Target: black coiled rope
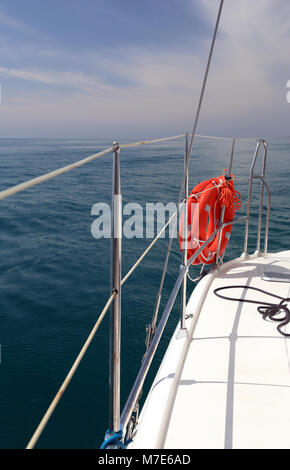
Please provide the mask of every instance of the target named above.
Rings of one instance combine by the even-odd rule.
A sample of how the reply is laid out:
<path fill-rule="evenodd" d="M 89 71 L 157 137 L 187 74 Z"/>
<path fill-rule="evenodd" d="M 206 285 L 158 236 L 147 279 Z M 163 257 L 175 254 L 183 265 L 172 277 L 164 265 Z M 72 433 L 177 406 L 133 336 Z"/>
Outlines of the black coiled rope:
<path fill-rule="evenodd" d="M 290 298 L 284 298 L 266 291 L 254 287 L 243 285 L 236 285 L 232 286 L 221 287 L 214 290 L 214 294 L 223 299 L 227 300 L 250 303 L 260 305 L 257 308 L 258 312 L 262 315 L 263 319 L 269 319 L 280 323 L 277 327 L 278 332 L 282 335 L 286 337 L 290 337 L 290 334 L 286 333 L 282 331 L 282 327 L 286 326 L 290 321 L 290 311 L 287 306 L 288 302 L 290 302 Z M 266 302 L 240 298 L 240 299 L 228 297 L 222 295 L 217 292 L 228 289 L 235 289 L 237 288 L 242 289 L 246 289 L 256 291 L 276 298 L 280 300 L 280 303 L 275 304 Z M 280 311 L 283 311 L 285 315 L 282 317 L 277 318 L 277 315 L 283 313 Z"/>

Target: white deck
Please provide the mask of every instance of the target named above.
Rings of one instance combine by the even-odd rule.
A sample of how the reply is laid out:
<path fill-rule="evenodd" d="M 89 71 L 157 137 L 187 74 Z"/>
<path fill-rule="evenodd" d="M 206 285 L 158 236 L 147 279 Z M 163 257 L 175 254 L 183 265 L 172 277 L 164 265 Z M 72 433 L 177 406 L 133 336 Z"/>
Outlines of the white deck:
<path fill-rule="evenodd" d="M 227 285 L 249 285 L 270 291 L 284 297 L 290 297 L 290 283 L 262 281 L 261 276 L 266 266 L 276 269 L 290 269 L 290 251 L 270 255 L 267 259 L 252 257 L 246 261 L 236 260 L 225 264 L 219 272 L 207 276 L 199 283 L 188 303 L 187 312 L 195 314 L 187 322 L 188 335 L 180 338 L 176 330 L 142 411 L 139 427 L 132 448 L 139 448 L 280 448 L 290 448 L 290 340 L 280 335 L 276 329 L 277 323 L 263 320 L 255 305 L 223 300 L 214 295 L 213 289 Z M 275 303 L 275 300 L 264 295 L 247 292 L 246 297 Z M 241 291 L 229 291 L 223 294 L 239 298 Z"/>

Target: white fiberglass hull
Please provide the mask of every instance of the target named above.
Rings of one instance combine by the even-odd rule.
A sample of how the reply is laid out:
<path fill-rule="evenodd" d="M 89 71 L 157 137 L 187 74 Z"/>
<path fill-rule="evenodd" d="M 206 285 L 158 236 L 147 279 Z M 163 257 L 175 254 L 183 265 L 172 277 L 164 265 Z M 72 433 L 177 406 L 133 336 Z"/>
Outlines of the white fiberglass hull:
<path fill-rule="evenodd" d="M 247 260 L 240 258 L 224 264 L 219 271 L 214 271 L 203 278 L 194 290 L 187 305 L 186 332 L 177 327 L 142 410 L 137 431 L 130 448 L 172 448 L 176 449 L 203 448 L 290 448 L 290 339 L 283 336 L 277 331 L 275 322 L 263 320 L 257 309 L 257 305 L 224 300 L 219 298 L 213 293 L 213 289 L 229 285 L 247 285 L 269 291 L 285 298 L 290 296 L 290 282 L 264 281 L 261 276 L 266 269 L 290 270 L 290 251 L 267 255 L 265 259 L 254 255 Z M 265 294 L 246 292 L 245 298 L 273 302 L 273 298 L 265 298 Z M 230 291 L 226 294 L 238 298 L 241 293 Z"/>

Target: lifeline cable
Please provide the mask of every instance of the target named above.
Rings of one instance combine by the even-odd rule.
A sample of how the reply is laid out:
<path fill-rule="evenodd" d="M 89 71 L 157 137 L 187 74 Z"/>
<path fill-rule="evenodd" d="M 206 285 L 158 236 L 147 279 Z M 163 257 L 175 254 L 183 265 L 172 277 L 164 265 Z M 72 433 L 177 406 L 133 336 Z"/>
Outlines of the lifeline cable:
<path fill-rule="evenodd" d="M 287 306 L 287 302 L 290 302 L 290 298 L 285 298 L 261 289 L 245 285 L 235 285 L 231 286 L 227 286 L 218 288 L 214 290 L 214 294 L 222 299 L 234 301 L 250 303 L 260 305 L 257 308 L 258 311 L 266 321 L 267 317 L 273 321 L 281 322 L 277 327 L 278 332 L 282 335 L 286 337 L 290 337 L 290 332 L 289 334 L 282 331 L 282 327 L 287 325 L 290 321 L 290 311 Z M 280 299 L 280 304 L 275 304 L 262 301 L 256 301 L 248 299 L 240 299 L 229 297 L 223 296 L 217 292 L 228 289 L 237 289 L 235 288 L 244 289 L 250 289 L 254 291 L 258 292 Z M 283 310 L 285 314 L 282 318 L 277 318 L 276 315 L 282 312 L 280 311 Z"/>

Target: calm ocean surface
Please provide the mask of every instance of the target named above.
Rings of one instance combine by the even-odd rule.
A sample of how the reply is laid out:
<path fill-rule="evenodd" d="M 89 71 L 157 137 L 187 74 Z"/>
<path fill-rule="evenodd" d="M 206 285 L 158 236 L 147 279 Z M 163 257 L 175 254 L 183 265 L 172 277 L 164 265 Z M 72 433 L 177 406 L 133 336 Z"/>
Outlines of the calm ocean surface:
<path fill-rule="evenodd" d="M 111 186 L 112 157 L 109 155 L 0 202 L 0 322 L 1 363 L 0 368 L 0 448 L 24 448 L 62 382 L 93 326 L 109 295 L 110 285 L 110 243 L 109 239 L 95 240 L 91 234 L 91 225 L 96 217 L 91 215 L 92 205 L 97 202 L 111 203 Z M 41 448 L 98 448 L 108 426 L 108 380 L 109 316 L 104 321 L 71 383 L 37 445 Z M 161 239 L 124 286 L 122 293 L 122 406 L 124 404 L 137 373 L 144 353 L 145 327 L 151 320 L 168 240 Z M 183 171 L 184 139 L 174 142 L 121 151 L 121 180 L 124 204 L 128 202 L 138 202 L 145 208 L 145 202 L 176 202 Z M 25 139 L 0 139 L 0 190 L 81 159 L 112 144 L 107 140 Z M 290 164 L 290 138 L 269 139 L 267 179 L 272 191 L 272 202 L 269 244 L 269 252 L 290 249 L 289 221 L 290 217 Z M 231 142 L 196 139 L 190 170 L 190 189 L 200 181 L 220 175 L 227 165 Z M 254 142 L 237 142 L 233 173 L 241 178 L 247 177 L 255 146 Z M 123 275 L 127 272 L 151 241 L 144 239 L 123 240 Z M 170 318 L 144 391 L 145 395 L 178 320 L 180 303 L 179 296 Z M 162 302 L 164 307 L 179 271 L 180 257 L 177 240 L 174 240 Z M 234 227 L 225 259 L 241 254 L 244 224 Z M 244 203 L 240 213 L 245 214 L 247 187 L 246 181 L 237 181 L 236 188 L 241 192 Z M 255 220 L 250 225 L 250 247 L 253 251 L 255 246 L 256 225 Z M 255 183 L 253 214 L 257 214 L 257 198 L 259 186 Z M 189 281 L 188 295 L 193 287 Z"/>

